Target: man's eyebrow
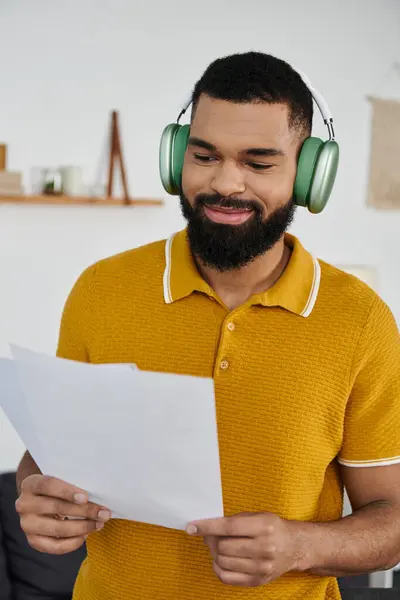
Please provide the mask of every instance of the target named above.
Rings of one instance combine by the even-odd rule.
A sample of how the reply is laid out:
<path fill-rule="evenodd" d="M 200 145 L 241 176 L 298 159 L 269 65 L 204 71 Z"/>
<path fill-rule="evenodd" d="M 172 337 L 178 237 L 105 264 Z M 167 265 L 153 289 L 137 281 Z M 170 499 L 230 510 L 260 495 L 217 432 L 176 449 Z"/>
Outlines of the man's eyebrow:
<path fill-rule="evenodd" d="M 250 155 L 258 157 L 274 157 L 285 156 L 285 153 L 281 150 L 274 148 L 267 148 L 258 147 L 254 148 L 250 148 L 244 151 L 244 153 Z"/>
<path fill-rule="evenodd" d="M 285 153 L 281 150 L 274 148 L 254 147 L 242 151 L 242 154 L 245 154 L 256 157 L 276 157 L 285 156 Z M 188 145 L 192 146 L 196 146 L 212 152 L 218 151 L 215 145 L 200 138 L 191 136 L 188 141 Z"/>
<path fill-rule="evenodd" d="M 216 146 L 200 138 L 191 136 L 188 141 L 188 145 L 200 147 L 207 150 L 214 152 L 216 151 Z"/>

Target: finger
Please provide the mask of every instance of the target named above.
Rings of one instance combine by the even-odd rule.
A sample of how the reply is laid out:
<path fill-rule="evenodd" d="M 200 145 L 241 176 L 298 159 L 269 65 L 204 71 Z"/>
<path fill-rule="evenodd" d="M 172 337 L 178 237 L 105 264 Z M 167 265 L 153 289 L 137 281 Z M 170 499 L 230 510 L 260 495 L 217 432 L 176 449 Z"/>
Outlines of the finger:
<path fill-rule="evenodd" d="M 214 536 L 205 536 L 204 541 L 208 547 L 210 551 L 211 557 L 215 560 L 218 555 L 218 538 Z"/>
<path fill-rule="evenodd" d="M 265 538 L 231 538 L 225 537 L 223 538 L 218 538 L 217 546 L 218 548 L 218 553 L 228 556 L 233 556 L 245 558 L 268 558 L 272 559 L 275 557 L 276 549 L 272 543 L 268 544 L 268 540 Z"/>
<path fill-rule="evenodd" d="M 69 553 L 74 551 L 81 547 L 85 543 L 85 538 L 81 536 L 79 537 L 64 539 L 59 539 L 42 536 L 34 535 L 27 538 L 29 543 L 32 547 L 40 552 L 60 555 Z"/>
<path fill-rule="evenodd" d="M 254 587 L 259 586 L 261 582 L 260 578 L 254 575 L 221 569 L 214 560 L 213 565 L 213 569 L 218 578 L 225 584 L 228 585 L 243 587 Z"/>
<path fill-rule="evenodd" d="M 83 505 L 79 505 L 59 499 L 42 496 L 37 496 L 23 493 L 17 500 L 15 504 L 16 509 L 19 514 L 30 513 L 41 515 L 52 515 L 56 514 L 62 516 L 77 517 L 81 517 L 105 522 L 111 518 L 111 512 L 106 508 L 90 502 Z"/>
<path fill-rule="evenodd" d="M 251 575 L 257 575 L 261 577 L 266 577 L 270 575 L 272 571 L 272 566 L 269 562 L 256 559 L 240 558 L 221 555 L 219 554 L 215 561 L 221 569 L 243 573 Z"/>
<path fill-rule="evenodd" d="M 55 498 L 59 498 L 77 504 L 85 504 L 88 500 L 88 495 L 86 491 L 53 477 L 36 474 L 26 478 L 22 483 L 20 492 L 25 493 L 25 492 L 36 495 L 49 496 Z"/>
<path fill-rule="evenodd" d="M 98 531 L 104 527 L 104 523 L 98 522 L 91 520 L 58 520 L 48 516 L 28 515 L 21 517 L 21 527 L 27 535 L 36 535 L 57 538 L 70 538 L 88 535 L 94 531 Z"/>
<path fill-rule="evenodd" d="M 255 537 L 261 534 L 265 528 L 265 515 L 253 514 L 239 514 L 229 517 L 224 517 L 193 522 L 188 524 L 186 531 L 189 535 L 193 535 L 208 536 L 208 535 L 234 537 Z"/>

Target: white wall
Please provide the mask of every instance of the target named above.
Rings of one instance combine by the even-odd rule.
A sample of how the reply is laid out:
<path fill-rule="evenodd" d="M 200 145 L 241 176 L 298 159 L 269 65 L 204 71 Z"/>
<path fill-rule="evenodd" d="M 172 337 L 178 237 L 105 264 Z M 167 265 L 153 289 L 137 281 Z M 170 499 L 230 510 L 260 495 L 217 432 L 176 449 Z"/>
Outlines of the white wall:
<path fill-rule="evenodd" d="M 365 96 L 375 92 L 400 97 L 400 81 L 386 73 L 393 61 L 400 58 L 400 6 L 397 0 L 337 0 L 334 8 L 323 7 L 319 1 L 205 0 L 201 2 L 148 0 L 16 0 L 0 3 L 0 55 L 1 59 L 0 140 L 9 144 L 9 169 L 23 169 L 25 183 L 29 189 L 32 167 L 66 164 L 82 164 L 87 182 L 93 183 L 104 147 L 109 111 L 115 108 L 121 111 L 122 133 L 131 190 L 136 196 L 163 196 L 158 176 L 158 142 L 163 126 L 176 118 L 179 105 L 209 62 L 218 56 L 236 51 L 255 49 L 277 54 L 305 71 L 325 95 L 336 118 L 341 151 L 341 166 L 332 202 L 324 213 L 316 218 L 300 210 L 294 230 L 313 253 L 333 263 L 369 263 L 378 267 L 380 291 L 400 322 L 399 249 L 400 213 L 381 213 L 365 208 L 370 122 L 370 108 Z M 18 206 L 0 205 L 0 355 L 7 356 L 9 341 L 54 354 L 62 305 L 74 281 L 85 266 L 103 256 L 165 236 L 183 225 L 176 199 L 168 197 L 164 208 L 113 208 Z M 24 449 L 4 416 L 0 420 L 0 470 L 15 467 Z M 315 131 L 320 135 L 326 134 L 317 115 Z"/>

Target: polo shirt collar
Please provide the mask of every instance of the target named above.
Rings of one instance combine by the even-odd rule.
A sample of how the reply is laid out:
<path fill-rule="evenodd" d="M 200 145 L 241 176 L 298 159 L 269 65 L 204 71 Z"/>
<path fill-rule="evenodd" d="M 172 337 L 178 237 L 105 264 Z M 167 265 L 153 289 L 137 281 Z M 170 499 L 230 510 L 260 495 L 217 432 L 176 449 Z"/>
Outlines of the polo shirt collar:
<path fill-rule="evenodd" d="M 285 243 L 292 248 L 291 257 L 285 270 L 276 283 L 265 292 L 253 296 L 250 303 L 268 307 L 278 306 L 302 317 L 309 317 L 316 303 L 320 284 L 321 270 L 319 262 L 304 248 L 296 237 L 285 233 Z M 170 304 L 190 295 L 194 292 L 202 292 L 209 296 L 215 297 L 215 292 L 202 277 L 197 268 L 191 253 L 186 229 L 172 235 L 165 244 L 164 299 L 166 303 Z"/>

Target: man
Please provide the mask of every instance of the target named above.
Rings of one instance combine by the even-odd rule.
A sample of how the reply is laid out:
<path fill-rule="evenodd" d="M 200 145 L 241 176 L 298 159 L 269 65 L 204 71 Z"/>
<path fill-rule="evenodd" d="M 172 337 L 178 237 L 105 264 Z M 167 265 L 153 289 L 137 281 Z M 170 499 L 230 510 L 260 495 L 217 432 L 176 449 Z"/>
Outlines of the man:
<path fill-rule="evenodd" d="M 101 261 L 83 272 L 67 301 L 62 318 L 58 356 L 91 363 L 132 362 L 142 369 L 214 377 L 225 518 L 188 524 L 187 533 L 129 521 L 110 519 L 108 509 L 88 503 L 86 492 L 42 474 L 27 453 L 17 472 L 21 494 L 17 504 L 22 526 L 32 546 L 43 552 L 64 553 L 78 548 L 87 537 L 88 556 L 79 573 L 74 594 L 75 600 L 184 600 L 248 598 L 275 600 L 336 600 L 340 597 L 336 577 L 390 568 L 400 562 L 400 349 L 398 330 L 389 308 L 362 282 L 321 261 L 314 260 L 295 237 L 286 233 L 294 215 L 293 189 L 299 152 L 312 127 L 312 96 L 300 77 L 286 62 L 257 52 L 221 58 L 210 65 L 194 89 L 190 137 L 183 167 L 181 205 L 189 227 L 166 241 L 160 241 Z M 354 513 L 341 519 L 343 483 L 347 489 Z M 86 517 L 80 520 L 62 520 L 65 515 Z"/>

